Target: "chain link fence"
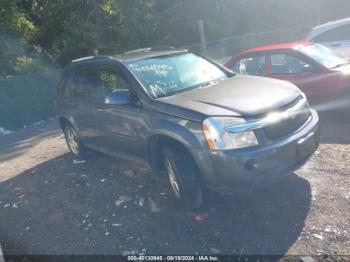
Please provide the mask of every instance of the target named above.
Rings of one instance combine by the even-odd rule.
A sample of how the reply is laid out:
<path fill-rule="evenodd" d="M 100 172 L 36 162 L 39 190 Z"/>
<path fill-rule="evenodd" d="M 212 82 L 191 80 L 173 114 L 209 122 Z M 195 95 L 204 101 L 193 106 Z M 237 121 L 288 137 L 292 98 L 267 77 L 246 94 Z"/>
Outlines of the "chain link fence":
<path fill-rule="evenodd" d="M 55 71 L 48 74 L 43 74 L 35 73 L 12 77 L 4 78 L 0 79 L 0 128 L 6 128 L 4 129 L 14 130 L 47 118 L 52 116 L 55 114 L 54 101 L 59 74 L 60 73 Z"/>

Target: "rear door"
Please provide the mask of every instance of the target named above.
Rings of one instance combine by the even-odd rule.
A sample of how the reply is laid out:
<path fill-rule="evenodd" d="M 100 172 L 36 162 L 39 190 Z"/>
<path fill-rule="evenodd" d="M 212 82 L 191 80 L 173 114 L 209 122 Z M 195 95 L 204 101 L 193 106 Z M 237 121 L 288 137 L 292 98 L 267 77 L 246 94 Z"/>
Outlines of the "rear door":
<path fill-rule="evenodd" d="M 67 104 L 70 116 L 72 117 L 78 128 L 79 133 L 84 143 L 94 143 L 96 136 L 96 127 L 93 120 L 95 112 L 94 104 L 95 104 L 97 100 L 96 94 L 96 73 L 92 64 L 84 64 L 76 67 L 71 73 L 69 80 L 69 86 L 70 84 L 68 99 Z"/>
<path fill-rule="evenodd" d="M 232 65 L 230 69 L 235 73 L 238 74 L 248 75 L 261 76 L 265 76 L 267 72 L 266 71 L 266 58 L 265 54 L 255 54 L 246 56 L 240 58 L 239 61 Z"/>

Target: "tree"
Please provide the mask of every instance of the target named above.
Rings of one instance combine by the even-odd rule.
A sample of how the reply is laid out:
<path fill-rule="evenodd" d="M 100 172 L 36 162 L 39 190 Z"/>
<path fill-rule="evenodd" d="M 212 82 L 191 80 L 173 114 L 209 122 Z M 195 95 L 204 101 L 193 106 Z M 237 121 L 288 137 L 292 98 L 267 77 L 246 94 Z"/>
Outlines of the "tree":
<path fill-rule="evenodd" d="M 41 55 L 36 50 L 42 50 L 60 64 L 65 65 L 72 59 L 86 55 L 103 54 L 113 54 L 131 49 L 149 46 L 180 46 L 199 43 L 198 21 L 203 19 L 205 27 L 207 39 L 211 40 L 250 33 L 294 27 L 310 27 L 317 23 L 348 16 L 347 11 L 350 7 L 350 1 L 346 0 L 333 1 L 329 0 L 311 0 L 306 2 L 302 0 L 289 1 L 273 0 L 177 0 L 173 1 L 158 0 L 35 0 L 1 0 L 0 5 L 0 35 L 1 39 L 0 48 L 0 60 L 9 61 L 5 71 L 13 71 L 18 62 L 18 58 L 22 57 L 21 63 L 31 61 L 22 56 L 27 56 L 33 59 Z"/>

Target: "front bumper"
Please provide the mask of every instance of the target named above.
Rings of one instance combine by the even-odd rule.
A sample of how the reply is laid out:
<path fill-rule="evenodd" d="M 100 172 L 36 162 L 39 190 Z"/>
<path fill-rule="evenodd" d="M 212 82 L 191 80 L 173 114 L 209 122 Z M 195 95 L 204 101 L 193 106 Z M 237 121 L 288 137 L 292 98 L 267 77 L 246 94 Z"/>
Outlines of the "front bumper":
<path fill-rule="evenodd" d="M 285 175 L 293 172 L 305 163 L 316 150 L 319 144 L 319 118 L 316 112 L 312 110 L 312 118 L 306 125 L 288 137 L 274 143 L 256 148 L 240 150 L 220 151 L 198 151 L 196 155 L 197 161 L 206 184 L 210 189 L 221 192 L 228 193 L 238 193 L 248 191 L 268 184 Z"/>

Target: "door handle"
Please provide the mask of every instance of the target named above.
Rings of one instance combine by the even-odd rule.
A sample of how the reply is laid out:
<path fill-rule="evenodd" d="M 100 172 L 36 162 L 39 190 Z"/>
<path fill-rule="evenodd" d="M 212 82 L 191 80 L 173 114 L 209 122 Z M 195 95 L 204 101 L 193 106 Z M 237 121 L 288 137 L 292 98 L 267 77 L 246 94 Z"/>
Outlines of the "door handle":
<path fill-rule="evenodd" d="M 96 111 L 98 112 L 102 112 L 105 111 L 101 108 L 97 108 Z"/>

